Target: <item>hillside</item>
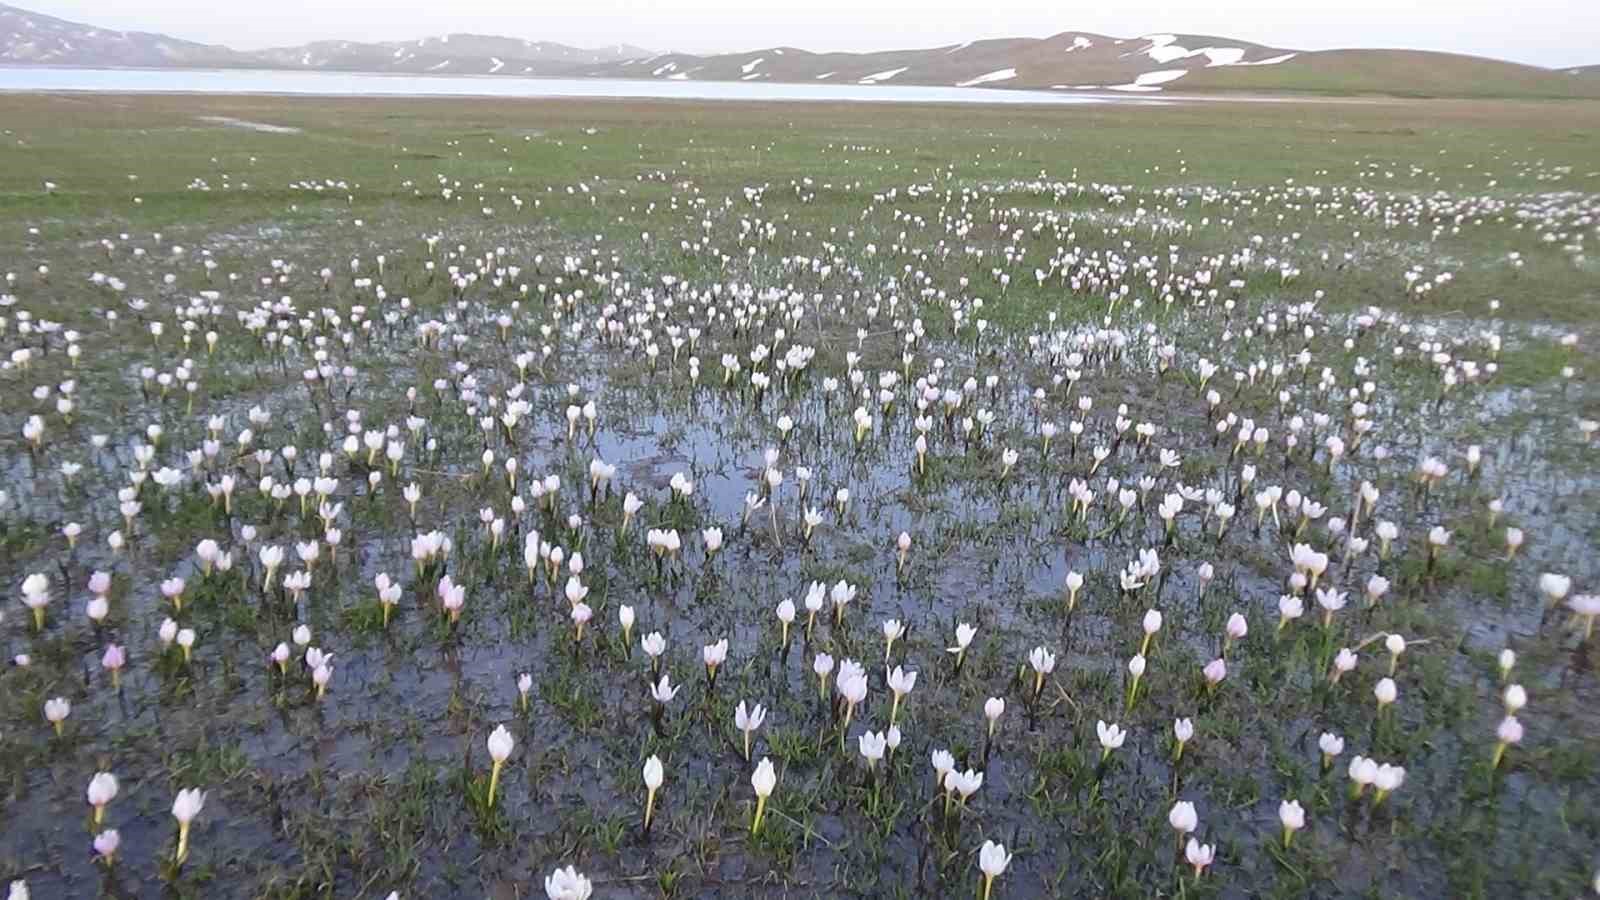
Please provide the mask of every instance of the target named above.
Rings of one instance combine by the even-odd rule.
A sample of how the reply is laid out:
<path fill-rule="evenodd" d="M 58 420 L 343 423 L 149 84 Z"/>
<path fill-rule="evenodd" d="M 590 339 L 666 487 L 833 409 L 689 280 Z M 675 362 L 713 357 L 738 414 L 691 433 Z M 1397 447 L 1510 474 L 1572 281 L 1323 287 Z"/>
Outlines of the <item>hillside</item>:
<path fill-rule="evenodd" d="M 932 49 L 860 54 L 814 54 L 788 46 L 713 56 L 671 54 L 586 69 L 584 74 L 706 80 L 759 80 L 954 85 L 1062 90 L 1104 90 L 1128 92 L 1301 92 L 1456 97 L 1600 97 L 1600 78 L 1592 68 L 1576 79 L 1571 73 L 1477 57 L 1427 51 L 1361 49 L 1303 52 L 1204 35 L 1152 35 L 1131 39 L 1070 31 L 1047 38 L 992 40 Z"/>
<path fill-rule="evenodd" d="M 1600 98 L 1600 66 L 1553 70 L 1484 58 L 1428 51 L 1359 49 L 1308 52 L 1207 35 L 1158 33 L 1129 39 L 1072 30 L 1044 38 L 1005 38 L 934 47 L 861 53 L 815 53 L 791 45 L 712 55 L 652 52 L 629 45 L 585 49 L 552 42 L 466 33 L 390 42 L 328 41 L 249 52 L 181 40 L 158 34 L 106 30 L 0 5 L 0 65 L 32 65 L 178 68 L 241 67 L 430 75 L 604 77 L 633 79 L 951 86 L 1069 91 L 1378 94 L 1398 96 Z"/>
<path fill-rule="evenodd" d="M 1330 94 L 1363 94 L 1378 93 L 1408 96 L 1467 97 L 1600 97 L 1600 77 L 1574 77 L 1565 70 L 1557 71 L 1478 57 L 1425 51 L 1348 49 L 1301 54 L 1268 73 L 1245 69 L 1197 72 L 1183 81 L 1184 89 L 1311 92 Z"/>

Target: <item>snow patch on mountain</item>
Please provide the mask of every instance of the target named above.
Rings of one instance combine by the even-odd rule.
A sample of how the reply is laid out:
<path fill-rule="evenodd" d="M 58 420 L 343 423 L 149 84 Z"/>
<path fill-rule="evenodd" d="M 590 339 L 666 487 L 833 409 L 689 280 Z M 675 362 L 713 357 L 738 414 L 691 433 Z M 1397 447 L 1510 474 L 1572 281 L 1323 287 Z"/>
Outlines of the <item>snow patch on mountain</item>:
<path fill-rule="evenodd" d="M 1017 70 L 1013 67 L 990 72 L 956 84 L 957 87 L 969 87 L 1014 79 L 1017 75 Z"/>
<path fill-rule="evenodd" d="M 871 74 L 859 80 L 860 84 L 875 84 L 892 79 L 908 70 L 909 67 L 900 67 L 893 69 L 887 70 Z"/>

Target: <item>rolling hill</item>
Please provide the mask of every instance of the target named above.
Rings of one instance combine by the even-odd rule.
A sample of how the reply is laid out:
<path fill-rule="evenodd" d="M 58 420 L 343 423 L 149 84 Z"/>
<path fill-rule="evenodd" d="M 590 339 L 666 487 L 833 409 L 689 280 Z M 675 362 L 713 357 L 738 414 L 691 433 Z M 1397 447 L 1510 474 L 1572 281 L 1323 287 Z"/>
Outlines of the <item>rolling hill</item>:
<path fill-rule="evenodd" d="M 1129 38 L 1070 31 L 1043 38 L 992 39 L 937 47 L 862 53 L 818 53 L 787 45 L 725 54 L 656 53 L 629 45 L 585 49 L 549 42 L 476 34 L 459 34 L 390 42 L 328 41 L 248 52 L 148 33 L 112 31 L 0 5 L 0 65 L 196 68 L 238 67 L 438 75 L 598 77 L 643 79 L 962 86 L 1063 91 L 1364 94 L 1464 97 L 1600 98 L 1600 66 L 1555 70 L 1478 57 L 1428 51 L 1361 49 L 1300 51 L 1202 34 L 1155 34 Z"/>
<path fill-rule="evenodd" d="M 1450 97 L 1600 97 L 1600 78 L 1574 78 L 1565 70 L 1553 70 L 1472 56 L 1416 50 L 1342 49 L 1301 54 L 1269 73 L 1247 70 L 1197 72 L 1182 85 L 1197 90 L 1229 90 Z"/>

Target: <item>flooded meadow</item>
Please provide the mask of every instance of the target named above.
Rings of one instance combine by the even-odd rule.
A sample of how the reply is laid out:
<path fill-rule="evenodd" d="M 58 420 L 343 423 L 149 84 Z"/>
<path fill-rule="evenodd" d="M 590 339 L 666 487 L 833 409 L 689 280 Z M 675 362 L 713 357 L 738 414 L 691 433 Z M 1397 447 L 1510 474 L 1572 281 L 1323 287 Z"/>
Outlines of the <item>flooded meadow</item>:
<path fill-rule="evenodd" d="M 5 95 L 0 187 L 0 560 L 0 879 L 15 900 L 64 897 L 1578 897 L 1600 889 L 1600 677 L 1593 623 L 1600 614 L 1600 330 L 1600 112 L 1586 105 L 1406 101 L 1336 109 L 1269 105 L 1033 109 L 604 101 L 373 100 Z"/>

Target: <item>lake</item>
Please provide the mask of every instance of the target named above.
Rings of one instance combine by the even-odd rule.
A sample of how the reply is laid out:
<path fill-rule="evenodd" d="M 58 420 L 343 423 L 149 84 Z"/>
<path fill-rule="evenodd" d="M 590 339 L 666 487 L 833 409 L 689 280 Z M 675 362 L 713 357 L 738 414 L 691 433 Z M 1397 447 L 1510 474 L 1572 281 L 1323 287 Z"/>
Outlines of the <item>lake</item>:
<path fill-rule="evenodd" d="M 205 69 L 109 69 L 66 67 L 0 67 L 0 92 L 42 92 L 256 94 L 341 96 L 438 96 L 532 98 L 639 98 L 696 100 L 1018 104 L 1151 103 L 1148 99 L 1112 95 L 933 86 L 834 84 L 625 79 L 399 75 L 330 71 L 232 70 Z"/>

